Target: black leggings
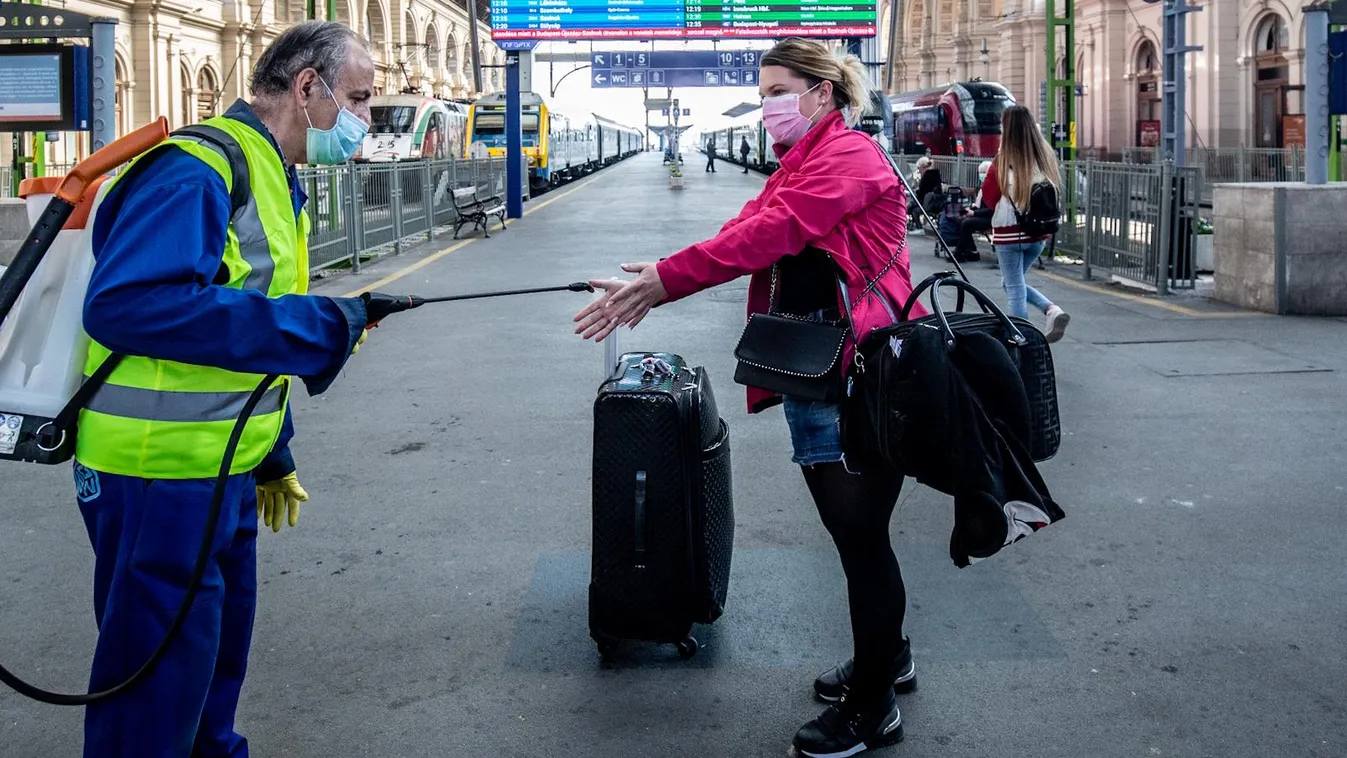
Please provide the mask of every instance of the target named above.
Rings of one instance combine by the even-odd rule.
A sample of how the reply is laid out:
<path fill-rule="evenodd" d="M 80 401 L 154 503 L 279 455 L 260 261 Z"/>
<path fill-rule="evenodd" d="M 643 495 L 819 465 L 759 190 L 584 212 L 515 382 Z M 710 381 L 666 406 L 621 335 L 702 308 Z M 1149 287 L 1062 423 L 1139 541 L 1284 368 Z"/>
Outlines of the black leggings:
<path fill-rule="evenodd" d="M 903 482 L 902 476 L 881 465 L 866 466 L 859 474 L 849 473 L 841 462 L 802 467 L 804 476 L 823 523 L 835 542 L 846 575 L 854 646 L 855 670 L 850 689 L 859 703 L 881 696 L 885 688 L 891 687 L 897 674 L 894 663 L 902 648 L 906 593 L 899 566 L 890 542 L 889 525 Z"/>

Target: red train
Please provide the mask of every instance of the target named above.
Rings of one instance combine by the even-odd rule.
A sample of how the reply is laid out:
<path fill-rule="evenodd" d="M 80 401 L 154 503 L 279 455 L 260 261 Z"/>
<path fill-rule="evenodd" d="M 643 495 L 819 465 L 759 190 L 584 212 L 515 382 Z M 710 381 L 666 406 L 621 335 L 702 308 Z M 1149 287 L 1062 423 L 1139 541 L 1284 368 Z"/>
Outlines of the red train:
<path fill-rule="evenodd" d="M 1002 85 L 990 82 L 973 81 L 952 83 L 941 87 L 889 96 L 893 112 L 893 151 L 911 154 L 994 156 L 999 146 L 1002 114 L 1006 108 L 1017 103 L 1012 94 Z"/>

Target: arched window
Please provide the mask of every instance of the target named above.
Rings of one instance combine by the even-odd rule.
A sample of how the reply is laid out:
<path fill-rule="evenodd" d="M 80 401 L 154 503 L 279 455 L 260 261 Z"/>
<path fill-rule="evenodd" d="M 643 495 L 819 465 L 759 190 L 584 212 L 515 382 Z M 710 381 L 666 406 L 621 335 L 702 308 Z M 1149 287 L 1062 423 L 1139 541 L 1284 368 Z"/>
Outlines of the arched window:
<path fill-rule="evenodd" d="M 1158 72 L 1162 70 L 1162 66 L 1158 58 L 1155 45 L 1150 40 L 1146 40 L 1141 43 L 1138 49 L 1135 68 L 1138 74 Z"/>
<path fill-rule="evenodd" d="M 1289 44 L 1289 32 L 1285 20 L 1277 13 L 1269 13 L 1256 23 L 1251 41 L 1254 52 L 1254 144 L 1258 147 L 1280 147 L 1284 146 L 1283 119 L 1287 114 L 1300 112 L 1299 108 L 1288 109 L 1289 74 L 1290 68 L 1286 54 Z"/>
<path fill-rule="evenodd" d="M 196 82 L 196 120 L 203 121 L 219 114 L 219 98 L 217 92 L 216 78 L 212 70 L 204 66 L 198 74 Z"/>
<path fill-rule="evenodd" d="M 194 101 L 195 95 L 192 76 L 185 63 L 180 66 L 181 101 L 182 105 L 181 116 L 181 125 L 187 125 L 195 123 L 196 105 Z"/>
<path fill-rule="evenodd" d="M 1260 56 L 1268 53 L 1281 54 L 1289 48 L 1289 31 L 1287 26 L 1280 15 L 1274 13 L 1267 16 L 1259 23 L 1254 36 L 1255 52 Z"/>
<path fill-rule="evenodd" d="M 365 36 L 370 45 L 372 58 L 377 63 L 383 63 L 385 46 L 390 40 L 382 7 L 376 0 L 369 0 L 366 15 L 366 23 Z"/>
<path fill-rule="evenodd" d="M 117 136 L 121 136 L 127 132 L 127 123 L 130 110 L 129 97 L 129 84 L 126 77 L 126 70 L 120 57 L 115 57 L 114 61 L 115 77 L 114 102 L 115 106 L 115 128 Z"/>
<path fill-rule="evenodd" d="M 459 49 L 455 34 L 451 28 L 444 46 L 444 60 L 445 68 L 450 77 L 456 75 L 460 72 L 459 61 Z"/>
<path fill-rule="evenodd" d="M 424 56 L 429 72 L 434 80 L 442 79 L 442 56 L 437 31 L 434 26 L 430 26 L 426 29 Z"/>
<path fill-rule="evenodd" d="M 1136 78 L 1136 145 L 1143 147 L 1155 147 L 1159 146 L 1160 124 L 1162 116 L 1162 94 L 1160 82 L 1163 66 L 1159 58 L 1156 46 L 1152 40 L 1146 39 L 1138 46 L 1134 63 Z"/>

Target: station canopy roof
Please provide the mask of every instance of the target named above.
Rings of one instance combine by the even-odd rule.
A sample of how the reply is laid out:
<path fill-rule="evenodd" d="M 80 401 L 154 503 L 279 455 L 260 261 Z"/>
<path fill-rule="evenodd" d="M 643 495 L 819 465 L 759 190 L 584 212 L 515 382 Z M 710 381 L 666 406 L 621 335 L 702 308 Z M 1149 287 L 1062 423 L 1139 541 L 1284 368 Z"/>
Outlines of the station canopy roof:
<path fill-rule="evenodd" d="M 760 108 L 761 104 L 755 103 L 744 102 L 730 108 L 722 113 L 722 115 L 733 118 L 749 113 Z"/>

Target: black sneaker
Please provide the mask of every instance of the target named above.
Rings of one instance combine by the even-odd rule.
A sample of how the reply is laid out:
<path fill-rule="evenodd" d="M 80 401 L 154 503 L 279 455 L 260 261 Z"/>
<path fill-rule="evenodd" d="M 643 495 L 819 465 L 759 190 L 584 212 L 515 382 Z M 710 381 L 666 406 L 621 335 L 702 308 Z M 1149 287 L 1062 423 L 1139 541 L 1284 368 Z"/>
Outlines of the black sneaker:
<path fill-rule="evenodd" d="M 854 671 L 854 659 L 849 660 L 825 672 L 816 679 L 814 685 L 816 696 L 826 702 L 838 702 L 846 692 Z M 917 685 L 914 664 L 911 652 L 910 640 L 905 638 L 903 648 L 895 662 L 897 672 L 893 688 L 896 694 L 905 694 L 914 691 Z"/>
<path fill-rule="evenodd" d="M 840 703 L 831 705 L 817 718 L 804 725 L 795 736 L 793 743 L 798 754 L 811 758 L 845 758 L 873 749 L 895 744 L 903 739 L 901 716 L 894 695 L 886 689 L 884 698 L 875 706 L 862 711 L 856 710 L 844 697 Z"/>

